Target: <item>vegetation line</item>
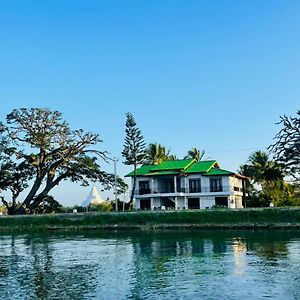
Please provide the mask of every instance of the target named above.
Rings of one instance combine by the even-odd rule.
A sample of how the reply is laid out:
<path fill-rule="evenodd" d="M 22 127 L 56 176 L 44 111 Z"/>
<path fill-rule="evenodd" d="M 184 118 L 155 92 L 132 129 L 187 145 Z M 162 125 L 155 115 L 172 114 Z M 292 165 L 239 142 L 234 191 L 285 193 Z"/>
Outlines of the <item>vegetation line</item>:
<path fill-rule="evenodd" d="M 140 211 L 130 212 L 108 213 L 57 214 L 41 215 L 7 216 L 0 217 L 0 231 L 17 231 L 40 230 L 58 230 L 62 229 L 77 230 L 96 230 L 100 229 L 107 230 L 120 230 L 124 229 L 133 230 L 177 229 L 262 229 L 274 228 L 281 229 L 300 229 L 300 208 L 266 208 L 262 209 L 252 209 L 230 210 L 226 209 L 206 210 L 169 211 L 161 212 L 144 212 Z"/>

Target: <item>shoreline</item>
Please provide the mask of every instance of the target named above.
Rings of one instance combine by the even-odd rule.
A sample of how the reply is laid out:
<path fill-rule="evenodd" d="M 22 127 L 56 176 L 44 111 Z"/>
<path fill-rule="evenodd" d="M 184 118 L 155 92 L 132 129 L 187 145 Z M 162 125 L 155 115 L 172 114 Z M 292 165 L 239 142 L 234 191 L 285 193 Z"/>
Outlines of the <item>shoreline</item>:
<path fill-rule="evenodd" d="M 300 208 L 252 208 L 248 209 L 238 209 L 232 210 L 228 209 L 216 210 L 155 211 L 133 211 L 129 212 L 89 213 L 56 214 L 34 215 L 0 216 L 0 233 L 11 232 L 50 231 L 80 231 L 84 230 L 89 231 L 95 230 L 96 231 L 150 231 L 203 230 L 266 230 L 300 230 Z"/>

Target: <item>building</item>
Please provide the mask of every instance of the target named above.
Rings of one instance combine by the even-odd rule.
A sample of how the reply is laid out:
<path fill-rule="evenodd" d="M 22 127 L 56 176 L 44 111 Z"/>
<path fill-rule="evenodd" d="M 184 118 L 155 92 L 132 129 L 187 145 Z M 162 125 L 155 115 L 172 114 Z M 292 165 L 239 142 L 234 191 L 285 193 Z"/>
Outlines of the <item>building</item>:
<path fill-rule="evenodd" d="M 203 209 L 210 208 L 215 205 L 225 206 L 229 208 L 243 208 L 245 202 L 244 183 L 246 177 L 220 168 L 218 163 L 214 160 L 200 161 L 198 162 L 189 158 L 188 160 L 169 160 L 157 165 L 144 165 L 137 169 L 136 174 L 137 178 L 135 192 L 135 209 Z M 125 176 L 128 177 L 133 177 L 133 171 Z"/>

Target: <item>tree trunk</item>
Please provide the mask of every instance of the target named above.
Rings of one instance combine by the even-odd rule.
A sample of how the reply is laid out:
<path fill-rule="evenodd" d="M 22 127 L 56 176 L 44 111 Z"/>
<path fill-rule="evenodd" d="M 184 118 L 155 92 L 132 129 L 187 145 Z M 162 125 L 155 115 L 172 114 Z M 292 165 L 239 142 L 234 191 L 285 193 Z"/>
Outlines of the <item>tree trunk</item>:
<path fill-rule="evenodd" d="M 129 209 L 132 209 L 133 205 L 133 201 L 135 192 L 136 184 L 136 175 L 137 165 L 135 162 L 134 167 L 133 185 L 131 195 L 129 203 Z"/>
<path fill-rule="evenodd" d="M 25 199 L 22 204 L 22 206 L 28 207 L 30 203 L 39 189 L 42 183 L 43 177 L 41 177 L 38 175 L 36 179 L 32 188 L 29 193 Z"/>

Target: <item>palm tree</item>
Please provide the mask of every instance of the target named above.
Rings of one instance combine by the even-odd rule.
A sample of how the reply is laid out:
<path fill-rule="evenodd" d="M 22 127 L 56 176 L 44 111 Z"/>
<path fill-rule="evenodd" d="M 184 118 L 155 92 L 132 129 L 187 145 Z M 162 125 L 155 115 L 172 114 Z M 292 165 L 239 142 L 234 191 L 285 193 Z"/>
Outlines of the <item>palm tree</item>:
<path fill-rule="evenodd" d="M 205 153 L 205 150 L 202 150 L 202 151 L 194 147 L 190 150 L 189 150 L 187 154 L 184 158 L 185 159 L 193 159 L 197 161 L 200 161 L 203 157 Z"/>
<path fill-rule="evenodd" d="M 283 170 L 283 166 L 274 161 L 269 159 L 269 155 L 265 152 L 261 151 L 257 151 L 249 156 L 248 163 L 241 166 L 240 167 L 239 173 L 247 177 L 246 183 L 246 187 L 248 194 L 250 194 L 255 191 L 255 184 L 261 185 L 262 191 L 269 190 L 272 185 L 277 182 L 281 182 L 284 183 L 284 175 Z"/>
<path fill-rule="evenodd" d="M 250 155 L 249 160 L 247 161 L 250 163 L 246 165 L 245 170 L 249 173 L 248 176 L 254 179 L 252 180 L 256 183 L 261 183 L 265 181 L 270 181 L 283 180 L 284 174 L 283 175 L 283 170 L 281 165 L 274 161 L 269 159 L 269 155 L 265 152 L 261 151 L 257 151 Z"/>
<path fill-rule="evenodd" d="M 155 165 L 159 164 L 164 161 L 169 159 L 169 154 L 170 150 L 167 151 L 165 147 L 160 144 L 156 143 L 152 143 L 150 144 L 149 144 L 146 150 L 146 163 L 149 164 Z"/>

